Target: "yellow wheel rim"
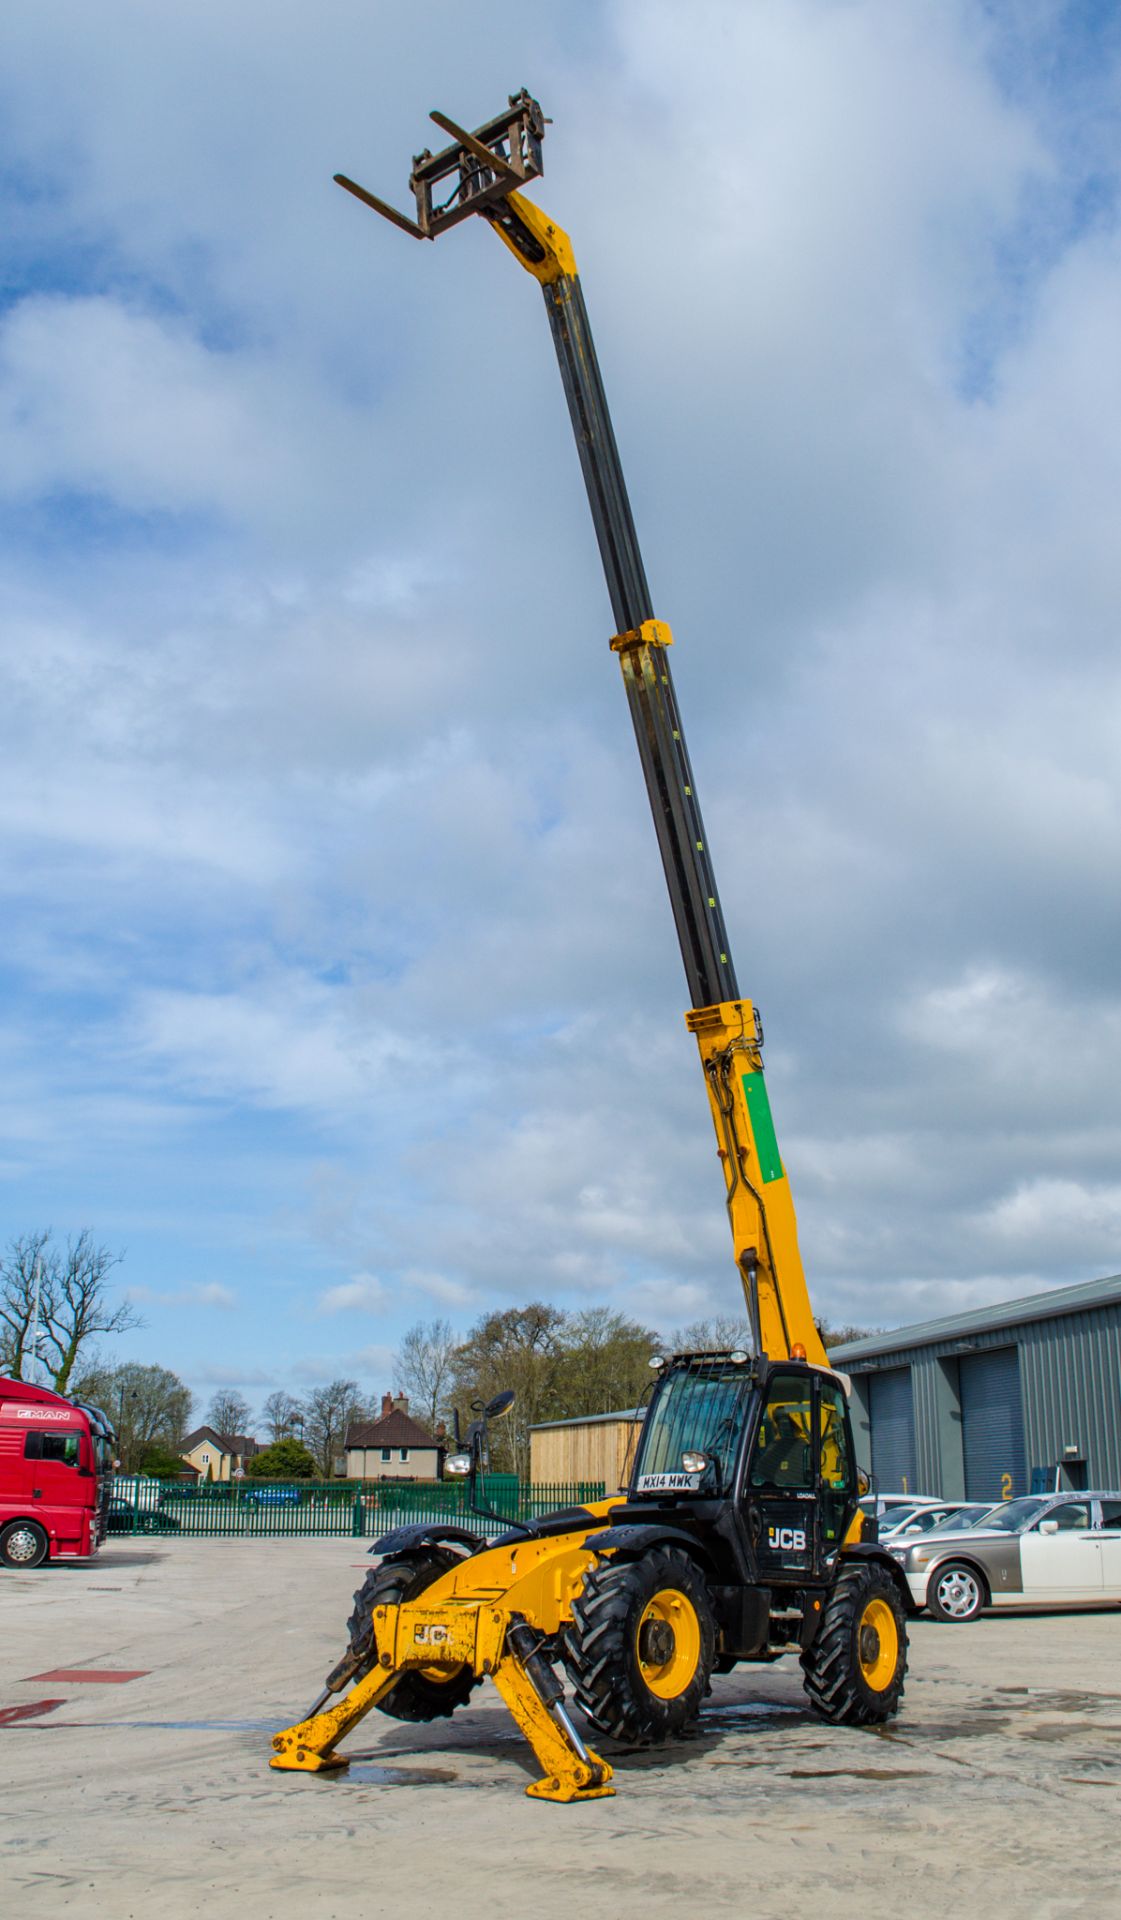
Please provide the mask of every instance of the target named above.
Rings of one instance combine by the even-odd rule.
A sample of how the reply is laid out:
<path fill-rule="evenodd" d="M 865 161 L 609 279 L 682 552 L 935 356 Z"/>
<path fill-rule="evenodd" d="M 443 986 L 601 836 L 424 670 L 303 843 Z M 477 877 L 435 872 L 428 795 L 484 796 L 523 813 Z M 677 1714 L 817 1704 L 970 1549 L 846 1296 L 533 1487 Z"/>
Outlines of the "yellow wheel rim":
<path fill-rule="evenodd" d="M 646 1688 L 658 1698 L 665 1700 L 676 1698 L 686 1690 L 696 1674 L 701 1654 L 702 1639 L 700 1622 L 693 1604 L 685 1594 L 675 1589 L 663 1589 L 653 1596 L 640 1617 L 636 1634 L 636 1648 L 640 1673 Z"/>
<path fill-rule="evenodd" d="M 884 1691 L 893 1679 L 898 1659 L 899 1645 L 898 1627 L 893 1611 L 885 1600 L 876 1597 L 868 1602 L 860 1618 L 857 1631 L 857 1648 L 861 1673 L 867 1685 L 874 1691 Z"/>
<path fill-rule="evenodd" d="M 417 1670 L 421 1676 L 430 1683 L 440 1685 L 446 1684 L 459 1677 L 463 1670 L 464 1662 L 452 1667 L 423 1667 Z"/>

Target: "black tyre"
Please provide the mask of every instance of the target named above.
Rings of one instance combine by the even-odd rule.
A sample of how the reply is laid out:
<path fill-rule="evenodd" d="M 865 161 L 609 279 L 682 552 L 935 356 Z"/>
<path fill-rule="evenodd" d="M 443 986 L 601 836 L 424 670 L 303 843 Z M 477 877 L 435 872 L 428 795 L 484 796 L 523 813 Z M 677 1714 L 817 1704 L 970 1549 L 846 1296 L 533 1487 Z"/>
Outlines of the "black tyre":
<path fill-rule="evenodd" d="M 815 1710 L 831 1723 L 860 1725 L 884 1722 L 897 1712 L 903 1694 L 907 1657 L 906 1613 L 893 1577 L 873 1564 L 854 1562 L 842 1566 L 834 1586 L 825 1602 L 821 1625 L 813 1645 L 801 1655 L 804 1688 Z"/>
<path fill-rule="evenodd" d="M 387 1560 L 371 1571 L 354 1597 L 354 1609 L 347 1624 L 352 1647 L 368 1650 L 357 1672 L 368 1671 L 376 1655 L 372 1615 L 375 1606 L 400 1604 L 419 1595 L 461 1557 L 447 1548 L 431 1547 L 404 1558 Z M 415 1669 L 405 1672 L 378 1708 L 389 1716 L 409 1722 L 426 1722 L 448 1716 L 464 1704 L 481 1681 L 467 1665 L 453 1670 Z"/>
<path fill-rule="evenodd" d="M 11 1522 L 0 1531 L 0 1564 L 13 1570 L 27 1570 L 40 1566 L 48 1558 L 49 1542 L 47 1534 L 38 1523 L 22 1519 Z"/>
<path fill-rule="evenodd" d="M 649 1551 L 640 1560 L 599 1562 L 587 1572 L 563 1640 L 562 1655 L 580 1707 L 593 1726 L 620 1742 L 636 1745 L 656 1743 L 689 1730 L 710 1690 L 715 1648 L 715 1628 L 705 1579 L 695 1563 L 682 1551 L 667 1548 Z"/>
<path fill-rule="evenodd" d="M 976 1620 L 988 1602 L 988 1593 L 983 1579 L 979 1572 L 965 1563 L 950 1561 L 938 1567 L 931 1576 L 927 1591 L 927 1605 L 934 1618 L 943 1623 L 964 1623 Z"/>

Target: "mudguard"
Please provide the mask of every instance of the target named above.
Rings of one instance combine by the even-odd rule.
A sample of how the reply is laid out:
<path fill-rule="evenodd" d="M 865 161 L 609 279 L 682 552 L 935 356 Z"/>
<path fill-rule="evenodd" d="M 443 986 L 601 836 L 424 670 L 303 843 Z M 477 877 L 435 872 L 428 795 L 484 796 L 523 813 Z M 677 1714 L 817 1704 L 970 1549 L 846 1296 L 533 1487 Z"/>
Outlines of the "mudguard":
<path fill-rule="evenodd" d="M 594 1540 L 587 1541 L 588 1549 L 597 1553 L 614 1552 L 630 1557 L 659 1546 L 672 1545 L 683 1548 L 706 1569 L 711 1567 L 711 1557 L 696 1536 L 683 1530 L 655 1522 L 641 1523 L 622 1524 L 596 1533 Z"/>
<path fill-rule="evenodd" d="M 840 1557 L 842 1562 L 858 1559 L 874 1563 L 892 1578 L 907 1612 L 913 1615 L 921 1610 L 916 1604 L 901 1568 L 895 1559 L 881 1546 L 874 1542 L 868 1543 L 858 1542 L 842 1547 Z"/>
<path fill-rule="evenodd" d="M 421 1545 L 445 1543 L 465 1546 L 472 1553 L 488 1543 L 476 1533 L 449 1523 L 430 1522 L 399 1527 L 379 1537 L 367 1551 L 372 1555 L 395 1554 Z"/>

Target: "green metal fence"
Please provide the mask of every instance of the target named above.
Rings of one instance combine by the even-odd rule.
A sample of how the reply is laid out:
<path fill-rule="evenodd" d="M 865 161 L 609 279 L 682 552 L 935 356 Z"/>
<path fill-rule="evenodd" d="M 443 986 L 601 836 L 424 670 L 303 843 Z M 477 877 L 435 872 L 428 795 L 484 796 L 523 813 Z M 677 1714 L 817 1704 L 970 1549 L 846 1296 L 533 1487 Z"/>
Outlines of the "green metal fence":
<path fill-rule="evenodd" d="M 110 1508 L 110 1532 L 192 1536 L 307 1536 L 373 1538 L 400 1525 L 446 1520 L 483 1535 L 498 1524 L 471 1513 L 464 1481 L 280 1483 L 247 1481 L 200 1486 L 165 1486 L 155 1492 L 151 1482 L 131 1482 L 115 1491 Z M 479 1482 L 479 1500 L 507 1521 L 526 1520 L 604 1496 L 604 1484 L 530 1485 L 500 1474 Z"/>

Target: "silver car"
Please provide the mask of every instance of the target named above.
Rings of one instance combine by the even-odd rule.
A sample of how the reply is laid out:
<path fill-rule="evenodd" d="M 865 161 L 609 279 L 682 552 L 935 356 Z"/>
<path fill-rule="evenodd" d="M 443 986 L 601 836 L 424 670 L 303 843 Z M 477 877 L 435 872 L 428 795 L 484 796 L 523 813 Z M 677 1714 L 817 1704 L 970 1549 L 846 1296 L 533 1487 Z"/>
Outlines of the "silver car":
<path fill-rule="evenodd" d="M 980 1524 L 954 1532 L 942 1531 L 917 1541 L 885 1542 L 902 1568 L 916 1611 L 926 1606 L 939 1621 L 960 1623 L 973 1620 L 987 1607 L 1057 1607 L 1121 1601 L 1121 1492 L 1093 1491 L 1022 1497 L 992 1510 Z"/>

